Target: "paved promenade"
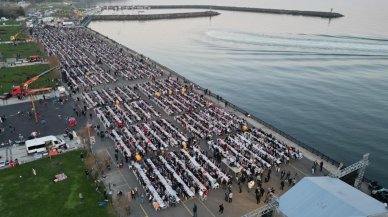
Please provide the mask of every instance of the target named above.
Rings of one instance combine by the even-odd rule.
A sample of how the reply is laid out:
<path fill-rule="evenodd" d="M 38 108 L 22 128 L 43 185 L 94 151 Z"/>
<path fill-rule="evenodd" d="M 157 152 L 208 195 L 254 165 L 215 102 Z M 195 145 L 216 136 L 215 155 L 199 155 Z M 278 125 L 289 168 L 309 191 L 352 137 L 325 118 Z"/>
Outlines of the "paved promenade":
<path fill-rule="evenodd" d="M 241 216 L 248 212 L 265 205 L 262 197 L 261 202 L 257 205 L 254 192 L 248 193 L 246 184 L 242 187 L 242 193 L 239 193 L 238 187 L 235 181 L 233 185 L 234 198 L 232 203 L 227 203 L 224 199 L 225 190 L 221 188 L 212 190 L 211 189 L 207 201 L 201 201 L 196 197 L 182 202 L 175 207 L 171 207 L 160 211 L 155 211 L 145 198 L 145 203 L 141 203 L 139 198 L 132 200 L 131 212 L 133 216 L 167 217 L 171 216 L 182 217 L 188 217 L 192 216 L 192 209 L 195 203 L 198 208 L 198 216 L 220 216 L 218 212 L 218 206 L 223 203 L 226 211 L 221 216 L 227 216 L 234 217 Z M 140 191 L 139 195 L 145 193 L 133 173 L 129 166 L 122 169 L 115 167 L 106 173 L 105 183 L 108 188 L 110 187 L 116 195 L 119 191 L 126 192 L 136 187 Z M 311 176 L 311 167 L 313 164 L 313 160 L 320 158 L 313 156 L 310 158 L 306 157 L 300 160 L 294 161 L 281 167 L 281 170 L 290 171 L 292 177 L 296 177 L 297 181 L 306 176 Z M 97 140 L 93 148 L 93 153 L 102 152 L 107 152 L 113 160 L 115 146 L 112 140 L 106 138 L 102 140 L 92 132 L 92 136 L 96 136 Z M 161 118 L 169 120 L 183 132 L 187 135 L 189 133 L 175 121 L 172 116 L 168 115 L 151 100 L 140 91 L 136 89 L 136 93 L 145 101 L 150 104 L 162 114 Z M 278 174 L 272 176 L 270 182 L 262 184 L 265 189 L 273 187 L 277 195 L 280 196 L 290 188 L 287 183 L 285 189 L 280 191 L 280 175 Z M 141 81 L 122 81 L 105 87 L 109 87 L 125 85 L 133 87 L 140 82 L 145 82 L 150 80 L 144 79 Z M 202 140 L 200 143 L 202 149 L 209 151 L 206 141 Z M 93 124 L 101 124 L 97 118 L 89 119 L 86 121 Z M 323 172 L 315 172 L 315 176 L 327 175 L 329 173 L 325 168 Z M 217 101 L 215 98 L 206 96 L 220 106 L 224 107 L 224 103 Z M 250 118 L 249 123 L 257 127 L 263 127 L 259 124 Z M 236 114 L 242 117 L 244 115 L 230 108 L 227 108 L 228 111 Z M 104 88 L 103 85 L 92 89 L 97 90 Z M 92 117 L 97 117 L 93 111 Z M 168 150 L 178 150 L 177 148 L 173 148 Z M 160 79 L 164 79 L 167 77 L 161 77 Z M 272 169 L 273 174 L 276 172 Z M 200 94 L 202 92 L 197 90 Z"/>

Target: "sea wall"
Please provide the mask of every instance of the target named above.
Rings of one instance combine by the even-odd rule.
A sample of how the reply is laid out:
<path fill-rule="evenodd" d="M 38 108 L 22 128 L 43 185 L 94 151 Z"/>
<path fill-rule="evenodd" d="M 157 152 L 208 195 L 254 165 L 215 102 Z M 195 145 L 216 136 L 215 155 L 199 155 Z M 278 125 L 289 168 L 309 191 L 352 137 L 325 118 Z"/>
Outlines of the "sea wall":
<path fill-rule="evenodd" d="M 205 17 L 210 17 L 219 15 L 220 13 L 213 11 L 202 11 L 204 12 L 199 12 L 179 13 L 158 14 L 149 14 L 129 15 L 91 15 L 90 18 L 92 21 L 103 20 L 107 21 L 112 20 L 147 20 L 168 19 L 175 19 L 184 18 Z"/>
<path fill-rule="evenodd" d="M 144 5 L 134 6 L 126 6 L 122 5 L 120 6 L 103 6 L 102 9 L 109 9 L 113 10 L 118 9 L 131 9 L 135 8 L 140 9 L 196 9 L 219 10 L 235 11 L 246 12 L 262 13 L 279 14 L 289 15 L 308 16 L 313 17 L 330 18 L 337 18 L 345 16 L 335 12 L 313 11 L 288 10 L 278 9 L 255 8 L 247 7 L 220 6 L 212 5 L 152 5 L 148 6 Z"/>

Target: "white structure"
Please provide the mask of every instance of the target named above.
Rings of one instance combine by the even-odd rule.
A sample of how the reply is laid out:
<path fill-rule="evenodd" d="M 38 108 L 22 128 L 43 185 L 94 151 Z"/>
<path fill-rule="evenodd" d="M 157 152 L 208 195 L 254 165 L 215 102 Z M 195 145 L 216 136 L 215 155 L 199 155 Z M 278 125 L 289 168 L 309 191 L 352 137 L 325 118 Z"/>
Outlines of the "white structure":
<path fill-rule="evenodd" d="M 61 139 L 55 136 L 44 136 L 46 137 L 42 137 L 29 140 L 25 141 L 25 143 L 26 149 L 28 154 L 38 153 L 47 152 L 47 150 L 48 146 L 52 145 L 56 148 L 59 148 L 64 147 L 67 149 L 68 147 L 64 140 Z"/>
<path fill-rule="evenodd" d="M 305 177 L 296 185 L 280 197 L 279 206 L 280 211 L 284 216 L 291 217 L 373 217 L 388 217 L 388 210 L 384 204 L 344 182 L 339 179 L 330 177 Z"/>

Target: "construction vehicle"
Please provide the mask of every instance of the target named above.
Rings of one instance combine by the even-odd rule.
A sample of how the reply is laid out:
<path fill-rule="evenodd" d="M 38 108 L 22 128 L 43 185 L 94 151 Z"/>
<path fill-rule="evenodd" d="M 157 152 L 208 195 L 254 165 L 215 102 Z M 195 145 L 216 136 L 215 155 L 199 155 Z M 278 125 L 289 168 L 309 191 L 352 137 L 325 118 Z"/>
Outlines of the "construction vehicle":
<path fill-rule="evenodd" d="M 30 56 L 26 59 L 30 62 L 39 62 L 43 60 L 42 57 L 35 55 L 34 56 Z"/>
<path fill-rule="evenodd" d="M 35 95 L 42 92 L 48 92 L 52 90 L 52 88 L 50 87 L 43 87 L 35 89 L 29 89 L 28 86 L 39 79 L 39 78 L 52 71 L 58 68 L 59 67 L 54 67 L 48 70 L 47 70 L 25 82 L 23 85 L 23 89 L 19 86 L 13 86 L 12 89 L 12 94 L 13 96 L 24 95 Z"/>
<path fill-rule="evenodd" d="M 32 106 L 32 110 L 34 114 L 36 123 L 38 123 L 38 117 L 35 106 L 34 99 L 35 101 L 34 95 L 44 92 L 49 92 L 53 89 L 50 87 L 44 87 L 33 89 L 29 89 L 29 85 L 36 81 L 41 77 L 50 72 L 60 67 L 57 66 L 49 69 L 34 77 L 27 81 L 23 84 L 23 92 L 20 87 L 21 86 L 14 86 L 12 89 L 12 95 L 14 96 L 22 94 L 27 95 L 29 95 L 31 102 Z"/>
<path fill-rule="evenodd" d="M 10 36 L 10 40 L 13 41 L 18 41 L 19 40 L 19 36 L 20 32 L 18 32 L 14 35 Z"/>

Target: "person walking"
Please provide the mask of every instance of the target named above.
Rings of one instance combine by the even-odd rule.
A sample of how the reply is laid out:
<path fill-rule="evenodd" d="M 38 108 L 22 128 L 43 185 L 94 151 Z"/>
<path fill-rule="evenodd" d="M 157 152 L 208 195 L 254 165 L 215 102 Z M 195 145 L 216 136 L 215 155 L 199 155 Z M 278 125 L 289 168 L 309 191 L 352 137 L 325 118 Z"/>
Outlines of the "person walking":
<path fill-rule="evenodd" d="M 229 194 L 229 203 L 232 203 L 233 193 L 231 191 Z"/>
<path fill-rule="evenodd" d="M 259 192 L 257 192 L 256 195 L 256 201 L 258 205 L 260 202 L 261 196 Z"/>
<path fill-rule="evenodd" d="M 220 204 L 219 207 L 219 213 L 222 214 L 224 210 L 224 208 L 223 204 Z"/>
<path fill-rule="evenodd" d="M 198 205 L 194 204 L 193 211 L 193 217 L 197 217 L 198 216 L 197 213 L 197 206 Z"/>
<path fill-rule="evenodd" d="M 281 176 L 280 178 L 282 181 L 285 175 L 285 171 L 283 169 L 281 172 Z"/>
<path fill-rule="evenodd" d="M 323 161 L 321 161 L 320 164 L 320 172 L 322 172 L 323 168 Z"/>
<path fill-rule="evenodd" d="M 144 194 L 142 192 L 141 197 L 141 202 L 143 205 L 144 201 Z"/>
<path fill-rule="evenodd" d="M 247 185 L 248 185 L 248 192 L 249 194 L 254 185 L 255 184 L 253 180 L 249 181 Z"/>
<path fill-rule="evenodd" d="M 283 190 L 284 188 L 285 183 L 283 179 L 281 182 L 281 188 L 279 189 Z"/>

